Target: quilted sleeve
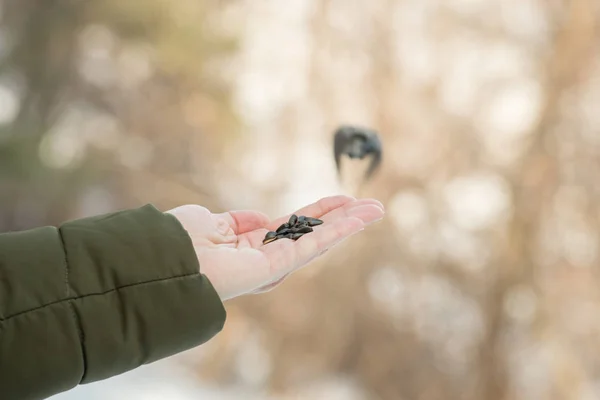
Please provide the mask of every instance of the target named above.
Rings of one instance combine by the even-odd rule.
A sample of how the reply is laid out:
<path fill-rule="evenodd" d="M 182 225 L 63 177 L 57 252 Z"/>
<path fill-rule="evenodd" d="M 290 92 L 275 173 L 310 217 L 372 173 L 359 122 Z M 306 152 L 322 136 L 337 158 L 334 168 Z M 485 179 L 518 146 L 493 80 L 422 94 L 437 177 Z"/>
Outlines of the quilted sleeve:
<path fill-rule="evenodd" d="M 71 221 L 57 227 L 44 227 L 26 231 L 0 234 L 0 392 L 5 400 L 43 399 L 81 384 L 108 378 L 199 345 L 210 339 L 222 329 L 226 318 L 224 306 L 210 282 L 201 272 L 190 238 L 174 216 L 160 212 L 152 204 L 140 208 Z"/>

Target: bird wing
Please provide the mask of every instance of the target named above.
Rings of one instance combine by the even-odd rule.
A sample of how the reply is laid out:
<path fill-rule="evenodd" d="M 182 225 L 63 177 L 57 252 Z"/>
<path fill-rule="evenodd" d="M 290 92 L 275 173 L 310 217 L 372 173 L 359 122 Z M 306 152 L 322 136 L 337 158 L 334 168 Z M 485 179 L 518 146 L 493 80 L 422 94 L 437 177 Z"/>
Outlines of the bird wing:
<path fill-rule="evenodd" d="M 368 139 L 373 150 L 370 154 L 371 154 L 371 162 L 369 167 L 365 175 L 365 180 L 370 179 L 374 172 L 377 170 L 381 163 L 382 159 L 382 147 L 381 142 L 378 135 L 374 132 L 370 132 Z"/>
<path fill-rule="evenodd" d="M 348 142 L 351 138 L 351 133 L 347 127 L 343 126 L 338 128 L 335 132 L 334 137 L 334 155 L 336 166 L 338 173 L 340 172 L 340 167 L 341 157 L 344 153 L 347 146 Z"/>

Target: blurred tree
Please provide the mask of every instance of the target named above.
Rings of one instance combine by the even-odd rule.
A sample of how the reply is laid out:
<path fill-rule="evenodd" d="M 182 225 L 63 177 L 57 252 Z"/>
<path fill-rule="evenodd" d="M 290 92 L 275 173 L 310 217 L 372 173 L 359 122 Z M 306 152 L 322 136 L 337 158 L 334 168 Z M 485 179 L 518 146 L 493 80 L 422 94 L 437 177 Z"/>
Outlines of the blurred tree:
<path fill-rule="evenodd" d="M 212 194 L 210 166 L 236 128 L 237 119 L 230 106 L 230 89 L 218 72 L 235 49 L 235 41 L 219 25 L 219 1 L 101 1 L 95 2 L 67 1 L 5 0 L 1 5 L 3 54 L 0 69 L 0 90 L 4 103 L 12 104 L 18 111 L 0 121 L 0 230 L 24 229 L 42 224 L 56 224 L 66 219 L 151 202 L 163 207 L 187 201 L 219 207 Z"/>
<path fill-rule="evenodd" d="M 600 155 L 597 138 L 600 120 L 590 115 L 600 90 L 597 45 L 600 10 L 594 1 L 524 2 L 491 3 L 477 2 L 412 1 L 365 3 L 311 0 L 303 31 L 312 44 L 304 72 L 309 100 L 290 98 L 283 108 L 289 116 L 300 110 L 315 110 L 311 121 L 286 130 L 286 135 L 307 140 L 314 125 L 325 126 L 328 133 L 342 121 L 368 124 L 381 132 L 387 156 L 380 174 L 362 195 L 374 196 L 386 203 L 388 218 L 322 259 L 308 271 L 299 272 L 279 289 L 262 297 L 241 299 L 230 304 L 228 327 L 212 344 L 201 350 L 201 375 L 225 383 L 242 382 L 249 391 L 267 385 L 278 398 L 330 398 L 322 392 L 308 392 L 304 387 L 346 378 L 357 385 L 356 399 L 565 399 L 596 398 L 598 339 L 600 323 L 597 313 L 600 290 L 597 284 L 598 192 L 594 184 Z M 574 344 L 575 330 L 587 341 Z M 591 312 L 578 311 L 586 303 Z"/>

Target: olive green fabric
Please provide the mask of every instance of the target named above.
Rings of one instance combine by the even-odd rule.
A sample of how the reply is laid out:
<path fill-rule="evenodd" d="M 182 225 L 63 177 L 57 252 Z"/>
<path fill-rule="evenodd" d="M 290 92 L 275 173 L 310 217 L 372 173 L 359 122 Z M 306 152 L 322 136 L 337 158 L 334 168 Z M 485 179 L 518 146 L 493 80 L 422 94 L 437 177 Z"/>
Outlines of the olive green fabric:
<path fill-rule="evenodd" d="M 43 399 L 82 384 L 104 379 L 202 344 L 218 333 L 223 327 L 226 317 L 224 306 L 207 277 L 202 274 L 189 236 L 174 216 L 160 212 L 152 204 L 140 208 L 67 222 L 59 227 L 45 227 L 26 231 L 0 234 L 0 400 Z"/>

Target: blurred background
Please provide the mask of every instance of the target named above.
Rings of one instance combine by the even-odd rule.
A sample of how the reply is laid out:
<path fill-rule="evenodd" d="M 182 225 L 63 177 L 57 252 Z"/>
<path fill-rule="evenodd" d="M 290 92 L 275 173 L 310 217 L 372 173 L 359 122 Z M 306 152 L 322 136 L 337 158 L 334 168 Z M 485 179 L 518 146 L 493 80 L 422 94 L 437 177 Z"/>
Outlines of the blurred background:
<path fill-rule="evenodd" d="M 324 196 L 341 193 L 374 197 L 386 204 L 387 218 L 323 256 L 270 293 L 228 301 L 228 319 L 224 330 L 206 345 L 108 380 L 79 387 L 52 399 L 144 399 L 511 400 L 532 399 L 591 400 L 600 398 L 600 279 L 598 267 L 600 171 L 600 58 L 599 36 L 600 3 L 596 0 L 384 0 L 373 2 L 350 0 L 62 0 L 2 0 L 0 10 L 0 231 L 20 230 L 151 203 L 164 210 L 186 203 L 199 203 L 216 212 L 232 209 L 259 209 L 274 218 Z M 358 193 L 352 193 L 336 179 L 332 147 L 333 130 L 341 123 L 360 124 L 380 131 L 385 157 L 377 176 Z"/>

